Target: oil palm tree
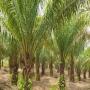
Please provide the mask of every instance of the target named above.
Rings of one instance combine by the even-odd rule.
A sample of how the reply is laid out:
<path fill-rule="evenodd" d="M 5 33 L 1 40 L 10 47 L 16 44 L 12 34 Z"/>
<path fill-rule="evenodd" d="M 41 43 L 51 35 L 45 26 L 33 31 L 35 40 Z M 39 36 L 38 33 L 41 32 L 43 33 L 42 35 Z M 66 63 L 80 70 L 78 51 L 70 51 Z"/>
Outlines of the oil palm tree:
<path fill-rule="evenodd" d="M 86 79 L 86 73 L 89 69 L 89 65 L 90 67 L 89 62 L 90 62 L 89 57 L 89 52 L 88 54 L 89 48 L 85 49 L 83 49 L 83 50 L 78 57 L 75 63 L 75 67 L 78 78 L 79 82 L 81 79 L 81 73 L 83 73 L 83 78 Z"/>
<path fill-rule="evenodd" d="M 88 78 L 90 74 L 89 73 L 90 67 L 89 62 L 90 62 L 89 58 L 90 56 L 89 51 L 90 53 L 90 48 L 86 48 L 88 49 L 84 50 L 83 54 L 82 52 L 83 57 L 82 70 L 83 74 L 83 78 L 86 79 L 86 74 L 88 70 Z"/>
<path fill-rule="evenodd" d="M 75 29 L 76 27 L 76 29 L 80 31 L 76 36 L 77 40 L 74 40 L 74 42 L 71 46 L 70 51 L 71 55 L 69 56 L 71 56 L 70 61 L 71 59 L 70 66 L 71 64 L 70 68 L 70 72 L 71 70 L 70 74 L 71 78 L 70 76 L 70 81 L 74 81 L 74 59 L 77 59 L 80 53 L 84 50 L 86 39 L 86 35 L 87 37 L 86 32 L 85 30 L 81 30 L 79 29 L 84 29 L 84 27 L 86 27 L 89 23 L 88 19 L 86 17 L 87 14 L 84 13 L 83 16 L 81 13 L 80 19 L 79 19 L 77 24 L 76 22 L 75 28 L 72 28 Z M 80 24 L 80 25 L 79 26 L 79 24 Z"/>
<path fill-rule="evenodd" d="M 83 50 L 84 50 L 85 42 L 85 38 L 82 33 L 82 36 L 79 40 L 79 41 L 75 43 L 75 45 L 71 47 L 71 52 L 70 50 L 71 54 L 70 52 L 71 56 L 70 54 L 71 59 L 70 57 L 70 63 L 69 61 L 70 65 L 70 72 L 69 77 L 70 75 L 70 81 L 73 82 L 74 82 L 75 78 L 74 80 L 74 75 L 75 65 L 75 61 Z"/>
<path fill-rule="evenodd" d="M 1 32 L 3 33 L 3 41 L 6 48 L 5 49 L 5 53 L 4 53 L 6 57 L 9 57 L 9 67 L 11 76 L 11 80 L 12 84 L 17 85 L 18 77 L 18 69 L 19 65 L 18 61 L 19 51 L 18 53 L 19 50 L 17 41 L 16 41 L 10 33 L 5 30 L 6 31 Z"/>
<path fill-rule="evenodd" d="M 75 16 L 76 17 L 72 16 L 75 18 L 71 18 L 69 21 L 68 19 L 66 23 L 64 23 L 63 27 L 62 25 L 59 31 L 58 29 L 55 33 L 55 35 L 57 43 L 60 53 L 60 62 L 61 60 L 60 67 L 61 78 L 60 82 L 62 82 L 62 84 L 61 83 L 60 87 L 63 86 L 63 87 L 66 85 L 61 85 L 63 84 L 64 80 L 64 73 L 65 61 L 69 52 L 70 48 L 71 50 L 72 55 L 73 53 L 73 45 L 75 45 L 75 42 L 78 42 L 78 39 L 76 41 L 76 37 L 77 39 L 79 34 L 81 33 L 80 32 L 83 32 L 82 26 L 83 26 L 87 23 L 83 21 L 81 17 L 78 18 Z M 83 33 L 82 33 L 82 37 L 79 37 L 80 38 L 79 39 L 83 37 Z M 73 57 L 72 58 L 73 60 Z"/>
<path fill-rule="evenodd" d="M 57 0 L 52 0 L 52 5 L 50 14 L 52 19 L 48 20 L 51 22 L 54 22 L 50 24 L 51 28 L 54 31 L 57 43 L 60 53 L 60 61 L 61 59 L 60 68 L 60 75 L 62 80 L 60 80 L 60 90 L 64 90 L 65 88 L 64 72 L 65 63 L 65 59 L 68 49 L 67 51 L 68 47 L 66 46 L 70 46 L 71 42 L 72 43 L 74 36 L 74 35 L 78 32 L 73 30 L 71 31 L 67 29 L 66 28 L 65 26 L 68 26 L 68 28 L 70 27 L 66 24 L 71 17 L 76 11 L 77 9 L 77 5 L 81 3 L 80 2 L 79 0 L 75 0 L 71 1 L 73 0 L 67 0 L 69 1 L 65 0 L 60 1 L 62 0 L 55 1 Z M 74 21 L 73 23 L 75 23 Z M 73 35 L 73 39 L 72 37 Z M 71 32 L 71 35 L 70 33 Z"/>
<path fill-rule="evenodd" d="M 78 58 L 75 64 L 75 68 L 77 76 L 79 81 L 81 81 L 81 77 L 82 67 L 82 62 L 83 62 L 81 58 Z"/>
<path fill-rule="evenodd" d="M 9 45 L 7 48 L 8 51 L 7 51 L 9 58 L 9 62 L 10 72 L 12 76 L 11 82 L 13 83 L 11 84 L 17 85 L 18 77 L 18 71 L 19 65 L 18 60 L 19 52 L 18 54 L 19 49 L 17 43 L 17 41 L 12 37 L 10 37 L 8 42 L 9 42 L 8 46 Z"/>
<path fill-rule="evenodd" d="M 28 84 L 30 73 L 32 67 L 33 61 L 32 62 L 33 58 L 33 54 L 35 50 L 33 50 L 37 48 L 33 46 L 37 46 L 38 45 L 37 42 L 37 35 L 39 39 L 39 34 L 40 34 L 40 38 L 42 35 L 43 34 L 38 33 L 42 30 L 37 30 L 35 26 L 34 28 L 35 24 L 38 14 L 38 7 L 41 0 L 36 0 L 38 1 L 34 0 L 35 1 L 31 0 L 6 0 L 8 1 L 4 0 L 1 0 L 0 3 L 0 7 L 6 18 L 5 23 L 8 28 L 8 30 L 12 35 L 18 42 L 20 49 L 20 51 L 23 57 L 22 58 L 24 59 L 23 66 L 23 73 L 26 84 L 25 86 L 25 90 L 26 90 L 30 89 L 28 88 Z"/>

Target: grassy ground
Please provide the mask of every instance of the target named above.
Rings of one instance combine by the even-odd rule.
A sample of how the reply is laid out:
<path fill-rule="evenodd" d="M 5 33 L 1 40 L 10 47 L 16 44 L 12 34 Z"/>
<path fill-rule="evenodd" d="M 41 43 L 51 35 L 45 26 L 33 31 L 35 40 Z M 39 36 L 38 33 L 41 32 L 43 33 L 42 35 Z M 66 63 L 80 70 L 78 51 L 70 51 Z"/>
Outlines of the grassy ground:
<path fill-rule="evenodd" d="M 58 86 L 57 88 L 57 85 L 54 85 L 50 87 L 50 90 L 57 90 Z"/>

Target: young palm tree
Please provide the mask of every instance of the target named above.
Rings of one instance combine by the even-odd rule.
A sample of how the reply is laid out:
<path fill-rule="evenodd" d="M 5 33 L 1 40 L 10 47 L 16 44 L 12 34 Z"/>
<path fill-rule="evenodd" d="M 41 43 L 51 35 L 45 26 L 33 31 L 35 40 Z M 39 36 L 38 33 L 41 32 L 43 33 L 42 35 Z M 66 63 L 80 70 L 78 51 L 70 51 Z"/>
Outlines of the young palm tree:
<path fill-rule="evenodd" d="M 90 48 L 86 48 L 88 49 L 84 50 L 83 55 L 83 61 L 82 66 L 83 78 L 86 79 L 86 75 L 88 70 L 88 78 L 90 74 L 89 75 L 90 64 L 89 66 L 90 59 L 89 61 L 90 53 L 89 55 L 90 49 Z"/>
<path fill-rule="evenodd" d="M 70 81 L 73 82 L 74 82 L 75 78 L 74 80 L 74 75 L 75 65 L 75 61 L 74 60 L 78 58 L 79 54 L 84 50 L 85 40 L 83 33 L 82 36 L 78 41 L 79 42 L 75 42 L 75 45 L 71 47 L 71 52 L 70 50 L 71 54 L 70 58 L 71 56 L 70 61 L 70 72 L 69 77 L 70 75 Z"/>
<path fill-rule="evenodd" d="M 83 78 L 86 79 L 86 73 L 88 69 L 89 71 L 89 65 L 90 67 L 89 62 L 90 62 L 89 57 L 89 52 L 88 54 L 89 49 L 89 47 L 87 50 L 83 49 L 83 51 L 79 56 L 76 61 L 75 66 L 76 71 L 78 78 L 79 82 L 81 79 L 81 74 L 83 71 Z"/>
<path fill-rule="evenodd" d="M 69 49 L 71 55 L 70 56 L 72 57 L 70 59 L 71 61 L 70 61 L 70 81 L 74 81 L 74 58 L 77 59 L 79 55 L 84 50 L 85 42 L 86 42 L 86 31 L 85 30 L 82 30 L 88 24 L 88 19 L 86 19 L 86 14 L 83 15 L 81 14 L 81 16 L 80 19 L 78 20 L 78 23 L 76 23 L 75 28 L 72 28 L 75 29 L 76 28 L 77 30 L 81 31 L 76 36 L 77 39 L 76 40 L 74 40 L 73 44 L 71 46 L 70 50 Z M 81 24 L 81 23 L 83 23 Z M 80 25 L 79 25 L 80 24 Z M 81 30 L 80 30 L 81 29 Z"/>
<path fill-rule="evenodd" d="M 72 54 L 71 55 L 71 59 L 73 60 L 73 55 L 72 57 L 73 53 L 73 47 L 74 49 L 73 44 L 74 46 L 75 42 L 77 42 L 78 38 L 76 41 L 76 37 L 77 39 L 80 32 L 83 32 L 82 28 L 81 30 L 77 30 L 79 29 L 78 24 L 79 26 L 79 21 L 81 21 L 76 18 L 74 16 L 73 20 L 72 17 L 70 21 L 66 21 L 68 22 L 63 26 L 62 25 L 61 30 L 59 30 L 56 32 L 55 33 L 57 44 L 59 48 L 60 52 L 60 57 L 61 61 L 60 66 L 61 70 L 60 68 L 61 78 L 60 82 L 63 82 L 61 81 L 65 82 L 63 81 L 64 79 L 64 73 L 65 61 L 67 57 L 67 54 L 68 56 L 70 49 Z M 84 24 L 86 23 L 81 23 Z M 83 37 L 78 37 L 81 38 Z M 76 19 L 76 21 L 74 20 Z M 73 63 L 73 61 L 71 62 Z"/>
<path fill-rule="evenodd" d="M 78 59 L 76 62 L 75 67 L 76 73 L 79 81 L 81 81 L 81 76 L 82 64 L 82 59 Z"/>
<path fill-rule="evenodd" d="M 48 52 L 46 48 L 44 47 L 46 46 L 43 46 L 41 51 L 40 56 L 41 68 L 41 74 L 42 76 L 45 75 L 46 69 L 46 63 L 48 56 Z"/>
<path fill-rule="evenodd" d="M 76 12 L 78 3 L 79 3 L 79 0 L 75 0 L 71 1 L 73 0 L 67 0 L 69 1 L 65 0 L 63 1 L 59 0 L 55 1 L 57 0 L 52 0 L 52 8 L 50 13 L 52 20 L 51 22 L 53 22 L 53 24 L 51 24 L 51 28 L 52 28 L 55 34 L 56 39 L 58 47 L 59 47 L 60 55 L 60 63 L 61 61 L 60 66 L 60 79 L 61 77 L 60 84 L 60 90 L 64 90 L 65 88 L 65 83 L 64 74 L 65 60 L 68 49 L 74 38 L 74 34 L 75 35 L 77 31 L 73 31 L 72 29 L 72 31 L 66 29 L 66 28 L 64 27 L 68 25 L 64 23 L 67 23 L 67 20 L 70 19 L 73 14 L 74 13 Z M 69 26 L 68 27 L 69 29 Z M 71 35 L 70 33 L 71 32 Z"/>
<path fill-rule="evenodd" d="M 40 81 L 40 54 L 42 49 L 42 45 L 39 45 L 39 46 L 36 51 L 35 63 L 36 69 L 36 80 L 39 81 Z"/>

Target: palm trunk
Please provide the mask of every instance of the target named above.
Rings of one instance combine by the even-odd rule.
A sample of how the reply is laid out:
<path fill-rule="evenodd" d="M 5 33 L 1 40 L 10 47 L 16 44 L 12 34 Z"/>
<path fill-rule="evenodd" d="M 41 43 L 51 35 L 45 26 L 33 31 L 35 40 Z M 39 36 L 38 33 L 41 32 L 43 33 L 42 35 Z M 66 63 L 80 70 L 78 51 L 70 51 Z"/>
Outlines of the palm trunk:
<path fill-rule="evenodd" d="M 34 78 L 32 77 L 35 76 L 34 67 L 34 63 L 32 63 L 31 67 L 31 71 L 30 78 Z"/>
<path fill-rule="evenodd" d="M 74 60 L 73 55 L 71 55 L 70 68 L 70 81 L 73 82 L 74 82 Z"/>
<path fill-rule="evenodd" d="M 36 80 L 39 81 L 40 81 L 40 69 L 39 71 L 40 65 L 39 58 L 37 58 L 36 63 Z"/>
<path fill-rule="evenodd" d="M 26 55 L 24 57 L 23 70 L 23 77 L 25 82 L 24 86 L 24 90 L 31 90 L 31 85 L 30 87 L 31 84 L 30 79 L 31 75 L 30 77 L 32 69 L 34 64 L 33 63 L 32 56 L 29 55 L 29 53 L 26 53 Z"/>
<path fill-rule="evenodd" d="M 1 65 L 2 63 L 1 67 L 3 67 L 3 63 L 4 65 L 3 60 L 1 60 Z"/>
<path fill-rule="evenodd" d="M 65 79 L 64 74 L 65 62 L 63 53 L 61 53 L 61 57 L 60 70 L 60 74 L 59 85 L 59 89 L 61 90 L 65 90 Z"/>
<path fill-rule="evenodd" d="M 81 81 L 81 76 L 79 72 L 78 76 L 78 80 Z"/>
<path fill-rule="evenodd" d="M 83 74 L 83 78 L 86 79 L 86 70 L 84 70 Z"/>
<path fill-rule="evenodd" d="M 49 65 L 50 72 L 50 76 L 53 76 L 53 61 L 51 59 Z"/>
<path fill-rule="evenodd" d="M 41 76 L 45 75 L 45 61 L 43 60 L 41 69 L 42 69 L 41 75 L 43 75 Z"/>
<path fill-rule="evenodd" d="M 18 77 L 18 64 L 16 56 L 14 56 L 12 62 L 12 72 L 11 70 L 12 76 L 12 81 L 11 81 L 13 85 L 17 85 Z"/>
<path fill-rule="evenodd" d="M 10 74 L 12 74 L 12 70 L 13 64 L 13 60 L 12 56 L 10 56 L 9 63 L 9 68 Z"/>
<path fill-rule="evenodd" d="M 12 83 L 13 85 L 17 85 L 18 77 L 18 64 L 17 64 L 13 67 L 12 72 Z"/>
<path fill-rule="evenodd" d="M 30 83 L 29 81 L 30 79 L 31 65 L 25 65 L 23 69 L 23 77 L 25 82 L 24 89 L 25 90 L 30 90 L 31 87 L 29 87 Z"/>
<path fill-rule="evenodd" d="M 30 67 L 31 65 L 30 77 L 31 78 L 33 78 L 35 75 L 34 68 L 35 64 L 34 66 L 35 62 L 35 58 L 34 56 L 31 60 Z"/>
<path fill-rule="evenodd" d="M 70 66 L 68 66 L 68 76 L 70 76 Z"/>
<path fill-rule="evenodd" d="M 77 72 L 78 80 L 81 81 L 81 70 L 78 69 Z"/>

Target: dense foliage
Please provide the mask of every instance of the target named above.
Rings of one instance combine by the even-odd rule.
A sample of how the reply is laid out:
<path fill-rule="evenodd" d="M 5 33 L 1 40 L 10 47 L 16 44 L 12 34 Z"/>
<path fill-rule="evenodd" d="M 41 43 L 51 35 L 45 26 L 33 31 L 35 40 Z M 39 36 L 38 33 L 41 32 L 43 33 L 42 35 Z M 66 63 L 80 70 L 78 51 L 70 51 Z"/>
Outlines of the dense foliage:
<path fill-rule="evenodd" d="M 49 65 L 50 72 L 50 76 L 53 76 L 53 69 L 55 69 L 60 73 L 59 82 L 59 89 L 61 90 L 65 90 L 66 85 L 65 80 L 65 71 L 68 71 L 68 76 L 69 74 L 70 81 L 75 82 L 74 73 L 78 74 L 77 75 L 79 80 L 81 80 L 81 73 L 83 73 L 84 77 L 85 80 L 86 78 L 86 73 L 88 70 L 89 74 L 89 79 L 90 77 L 90 63 L 89 65 L 90 59 L 89 61 L 90 56 L 89 54 L 90 48 L 85 49 L 86 42 L 89 38 L 89 35 L 86 30 L 86 27 L 88 27 L 90 23 L 89 18 L 90 20 L 89 9 L 89 4 L 90 4 L 89 0 L 0 0 L 1 20 L 0 18 L 1 23 L 0 34 L 0 68 L 1 66 L 1 62 L 4 58 L 8 57 L 10 73 L 11 75 L 11 80 L 12 84 L 19 86 L 20 90 L 31 90 L 32 84 L 31 82 L 34 76 L 39 82 L 41 76 L 45 75 L 45 71 Z M 20 68 L 21 72 L 18 71 Z M 18 76 L 20 77 L 22 78 L 18 78 Z"/>

